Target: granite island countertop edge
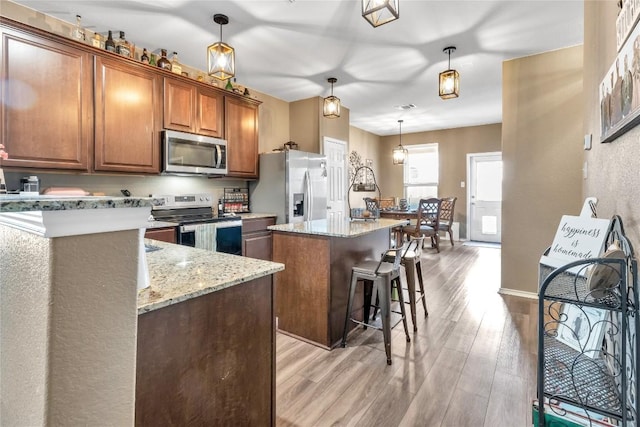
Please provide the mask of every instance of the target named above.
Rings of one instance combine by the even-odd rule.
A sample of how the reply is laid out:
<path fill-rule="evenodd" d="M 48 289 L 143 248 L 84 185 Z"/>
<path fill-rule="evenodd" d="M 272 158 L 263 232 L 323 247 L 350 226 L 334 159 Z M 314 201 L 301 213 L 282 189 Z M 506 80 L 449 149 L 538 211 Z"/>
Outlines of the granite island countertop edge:
<path fill-rule="evenodd" d="M 146 254 L 150 280 L 150 286 L 139 291 L 137 299 L 138 314 L 145 313 L 207 294 L 218 291 L 284 270 L 284 264 L 215 252 L 153 240 L 145 239 L 145 242 L 161 249 Z"/>
<path fill-rule="evenodd" d="M 384 229 L 388 229 L 409 224 L 409 220 L 385 219 L 380 219 L 364 221 L 350 221 L 349 219 L 339 220 L 326 220 L 322 219 L 297 223 L 280 224 L 267 227 L 270 231 L 278 232 L 298 234 L 316 235 L 330 237 L 351 238 L 360 236 Z"/>

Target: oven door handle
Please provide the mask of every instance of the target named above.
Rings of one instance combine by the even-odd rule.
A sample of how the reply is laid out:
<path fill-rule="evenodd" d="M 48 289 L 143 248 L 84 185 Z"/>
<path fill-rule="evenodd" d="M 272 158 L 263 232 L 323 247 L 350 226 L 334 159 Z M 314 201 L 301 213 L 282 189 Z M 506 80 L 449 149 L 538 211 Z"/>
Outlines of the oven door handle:
<path fill-rule="evenodd" d="M 181 233 L 185 233 L 194 232 L 195 231 L 198 224 L 194 224 L 192 225 L 184 225 L 180 226 L 180 231 Z"/>

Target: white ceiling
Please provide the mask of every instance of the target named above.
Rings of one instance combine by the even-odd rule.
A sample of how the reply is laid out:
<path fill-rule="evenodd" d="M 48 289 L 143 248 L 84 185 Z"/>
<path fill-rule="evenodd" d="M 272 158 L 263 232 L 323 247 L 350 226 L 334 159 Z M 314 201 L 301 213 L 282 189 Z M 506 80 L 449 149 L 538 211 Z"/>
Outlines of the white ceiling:
<path fill-rule="evenodd" d="M 398 132 L 397 119 L 403 119 L 403 133 L 501 122 L 501 79 L 502 61 L 579 44 L 583 42 L 583 0 L 520 1 L 502 0 L 431 1 L 400 0 L 400 19 L 373 29 L 361 16 L 361 0 L 242 0 L 220 1 L 166 0 L 62 0 L 56 1 L 18 0 L 19 3 L 70 22 L 75 22 L 75 14 L 81 14 L 84 25 L 94 31 L 124 30 L 129 41 L 153 51 L 162 48 L 178 52 L 181 63 L 206 70 L 206 47 L 219 39 L 220 27 L 211 20 L 214 13 L 227 14 L 231 23 L 223 27 L 223 40 L 236 49 L 236 75 L 238 83 L 286 101 L 328 96 L 330 88 L 326 78 L 337 77 L 334 93 L 350 111 L 350 124 L 378 135 L 392 135 Z M 441 51 L 450 44 L 458 47 L 451 57 L 451 66 L 459 71 L 461 80 L 460 98 L 441 101 L 437 89 L 438 73 L 447 68 L 447 55 Z M 396 107 L 415 103 L 416 108 L 406 111 Z"/>

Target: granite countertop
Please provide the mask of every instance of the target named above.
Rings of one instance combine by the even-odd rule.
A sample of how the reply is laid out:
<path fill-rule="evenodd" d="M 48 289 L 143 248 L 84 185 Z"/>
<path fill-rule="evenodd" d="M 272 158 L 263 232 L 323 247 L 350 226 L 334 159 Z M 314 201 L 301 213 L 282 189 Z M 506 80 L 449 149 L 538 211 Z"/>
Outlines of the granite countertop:
<path fill-rule="evenodd" d="M 162 221 L 152 220 L 151 220 L 147 222 L 146 229 L 151 229 L 167 227 L 174 227 L 179 226 L 179 223 Z"/>
<path fill-rule="evenodd" d="M 122 208 L 132 208 L 147 207 L 161 203 L 160 199 L 146 198 L 95 196 L 30 196 L 8 195 L 0 195 L 0 213 L 9 212 L 48 211 L 89 209 Z"/>
<path fill-rule="evenodd" d="M 268 229 L 274 231 L 318 235 L 332 237 L 355 237 L 373 232 L 378 230 L 391 228 L 408 224 L 407 220 L 388 219 L 364 220 L 351 221 L 347 218 L 338 220 L 318 220 L 269 226 Z"/>
<path fill-rule="evenodd" d="M 284 264 L 199 249 L 149 239 L 145 239 L 145 243 L 162 249 L 146 253 L 150 279 L 150 286 L 138 292 L 138 315 L 157 309 L 239 284 L 284 270 Z"/>
<path fill-rule="evenodd" d="M 277 217 L 277 214 L 269 213 L 242 213 L 237 215 L 244 219 L 256 219 L 273 217 Z"/>

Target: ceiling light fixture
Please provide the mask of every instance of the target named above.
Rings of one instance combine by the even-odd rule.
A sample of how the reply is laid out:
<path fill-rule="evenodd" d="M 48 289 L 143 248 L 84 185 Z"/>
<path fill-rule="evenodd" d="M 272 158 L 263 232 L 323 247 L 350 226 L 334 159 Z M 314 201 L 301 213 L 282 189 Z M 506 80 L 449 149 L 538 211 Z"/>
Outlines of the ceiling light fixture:
<path fill-rule="evenodd" d="M 337 82 L 336 78 L 330 77 L 332 78 L 328 78 L 328 81 L 331 85 L 331 96 L 324 98 L 323 113 L 324 117 L 331 118 L 340 118 L 340 109 L 341 105 L 340 103 L 340 99 L 333 95 L 333 85 Z"/>
<path fill-rule="evenodd" d="M 374 28 L 397 19 L 399 18 L 399 0 L 362 0 L 362 15 Z"/>
<path fill-rule="evenodd" d="M 393 149 L 392 154 L 393 152 L 393 164 L 404 164 L 405 161 L 408 155 L 408 150 L 402 146 L 402 126 L 403 120 L 398 120 L 399 125 L 400 129 L 399 134 L 399 146 Z"/>
<path fill-rule="evenodd" d="M 222 41 L 222 26 L 228 24 L 229 20 L 227 16 L 223 14 L 215 14 L 213 17 L 214 22 L 220 25 L 220 41 L 208 46 L 207 51 L 207 65 L 209 77 L 211 76 L 221 80 L 226 80 L 235 76 L 235 53 L 232 47 Z"/>
<path fill-rule="evenodd" d="M 443 52 L 448 54 L 449 58 L 449 62 L 448 69 L 444 71 L 439 74 L 439 95 L 442 99 L 446 99 L 455 98 L 459 96 L 459 73 L 455 70 L 451 69 L 450 62 L 450 58 L 451 52 L 455 52 L 456 48 L 455 46 L 450 46 L 443 49 Z"/>

